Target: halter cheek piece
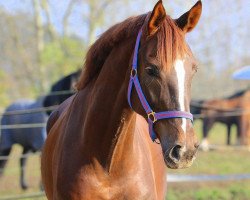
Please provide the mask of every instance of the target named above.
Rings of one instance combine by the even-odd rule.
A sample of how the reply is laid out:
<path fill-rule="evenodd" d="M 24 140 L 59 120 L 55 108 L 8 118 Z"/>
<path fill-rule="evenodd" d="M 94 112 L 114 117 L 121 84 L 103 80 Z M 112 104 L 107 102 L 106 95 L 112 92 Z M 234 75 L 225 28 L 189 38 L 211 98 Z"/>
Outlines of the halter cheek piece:
<path fill-rule="evenodd" d="M 179 118 L 183 118 L 190 119 L 193 123 L 193 116 L 191 113 L 182 111 L 167 111 L 155 113 L 151 108 L 147 101 L 143 92 L 139 81 L 137 72 L 138 58 L 138 52 L 140 44 L 141 34 L 142 36 L 142 30 L 140 30 L 137 37 L 134 53 L 133 57 L 133 61 L 128 90 L 127 99 L 128 97 L 128 102 L 131 108 L 132 108 L 131 103 L 131 94 L 133 86 L 134 85 L 141 103 L 144 109 L 147 114 L 148 120 L 150 137 L 154 143 L 157 138 L 153 127 L 155 122 L 162 119 Z"/>

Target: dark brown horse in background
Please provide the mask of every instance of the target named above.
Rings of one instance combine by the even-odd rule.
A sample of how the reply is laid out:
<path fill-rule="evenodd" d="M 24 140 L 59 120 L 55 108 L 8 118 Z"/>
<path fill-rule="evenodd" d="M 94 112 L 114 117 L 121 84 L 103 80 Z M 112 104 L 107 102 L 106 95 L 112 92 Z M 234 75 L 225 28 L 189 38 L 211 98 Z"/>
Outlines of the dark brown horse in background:
<path fill-rule="evenodd" d="M 58 105 L 65 101 L 65 100 L 71 96 L 75 93 L 74 87 L 81 73 L 81 70 L 78 70 L 74 72 L 64 77 L 63 77 L 52 85 L 50 91 L 50 93 L 45 96 L 43 102 L 43 107 L 46 108 Z M 52 113 L 53 110 L 47 110 L 46 112 L 48 116 Z"/>
<path fill-rule="evenodd" d="M 248 147 L 250 151 L 250 90 L 247 90 L 242 97 L 242 99 L 240 105 L 242 112 L 241 118 L 240 121 L 241 131 L 240 140 L 240 144 L 243 145 L 248 146 Z"/>
<path fill-rule="evenodd" d="M 202 118 L 203 124 L 203 140 L 201 143 L 201 148 L 205 150 L 208 150 L 208 136 L 209 132 L 215 123 L 218 122 L 225 124 L 227 127 L 227 145 L 231 145 L 231 129 L 232 125 L 236 125 L 237 131 L 237 144 L 240 144 L 240 139 L 242 135 L 242 104 L 244 97 L 248 90 L 244 90 L 236 93 L 226 98 L 210 100 L 206 101 L 197 102 L 193 102 L 193 105 L 197 105 L 197 107 L 199 102 L 200 104 L 200 113 Z"/>
<path fill-rule="evenodd" d="M 162 1 L 158 1 L 152 12 L 136 17 L 130 18 L 114 26 L 104 33 L 92 46 L 88 52 L 83 73 L 77 85 L 78 92 L 66 101 L 52 114 L 48 128 L 49 134 L 43 150 L 41 167 L 44 186 L 48 199 L 85 200 L 107 199 L 111 200 L 128 199 L 134 200 L 147 199 L 153 199 L 157 200 L 165 198 L 166 184 L 166 173 L 165 164 L 172 169 L 188 167 L 193 163 L 198 146 L 191 121 L 184 118 L 165 119 L 155 123 L 154 128 L 161 145 L 152 142 L 149 136 L 147 117 L 135 89 L 132 90 L 131 101 L 133 110 L 128 106 L 127 95 L 128 87 L 131 74 L 131 66 L 137 34 L 142 30 L 141 42 L 138 55 L 138 71 L 132 71 L 138 75 L 143 92 L 155 112 L 168 110 L 172 111 L 176 110 L 189 112 L 190 94 L 190 89 L 192 78 L 196 71 L 196 63 L 188 46 L 185 41 L 185 34 L 193 29 L 200 18 L 202 6 L 200 1 L 189 11 L 176 20 L 172 20 L 165 12 Z"/>

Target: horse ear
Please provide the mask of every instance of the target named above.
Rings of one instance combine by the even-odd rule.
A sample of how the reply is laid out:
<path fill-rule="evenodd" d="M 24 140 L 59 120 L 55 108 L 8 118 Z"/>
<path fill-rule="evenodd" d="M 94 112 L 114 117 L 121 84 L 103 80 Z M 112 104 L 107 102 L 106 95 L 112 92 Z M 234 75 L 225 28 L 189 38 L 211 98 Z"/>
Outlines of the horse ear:
<path fill-rule="evenodd" d="M 186 33 L 192 31 L 193 29 L 197 24 L 200 18 L 202 10 L 202 4 L 201 0 L 199 0 L 190 10 L 177 19 L 175 20 L 178 26 L 179 27 Z"/>
<path fill-rule="evenodd" d="M 166 17 L 166 13 L 163 5 L 162 0 L 159 0 L 155 6 L 151 14 L 148 24 L 148 34 L 151 35 L 155 33 L 158 29 L 161 24 L 165 19 Z"/>

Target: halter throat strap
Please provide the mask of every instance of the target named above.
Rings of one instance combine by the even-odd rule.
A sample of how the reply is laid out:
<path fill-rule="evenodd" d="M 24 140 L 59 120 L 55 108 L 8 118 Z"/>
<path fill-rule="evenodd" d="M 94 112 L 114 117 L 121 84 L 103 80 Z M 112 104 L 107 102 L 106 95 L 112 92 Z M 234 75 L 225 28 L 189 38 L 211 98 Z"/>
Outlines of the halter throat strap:
<path fill-rule="evenodd" d="M 182 111 L 165 111 L 156 113 L 153 110 L 150 106 L 142 90 L 139 80 L 137 72 L 138 64 L 138 53 L 140 45 L 140 42 L 142 34 L 142 30 L 140 30 L 138 34 L 136 42 L 134 51 L 133 60 L 129 83 L 127 96 L 128 102 L 131 108 L 133 109 L 131 103 L 131 94 L 133 86 L 135 87 L 137 94 L 144 109 L 148 117 L 149 131 L 150 137 L 154 143 L 157 138 L 157 137 L 154 131 L 154 125 L 158 120 L 176 118 L 183 118 L 191 120 L 193 123 L 193 116 L 191 113 Z"/>

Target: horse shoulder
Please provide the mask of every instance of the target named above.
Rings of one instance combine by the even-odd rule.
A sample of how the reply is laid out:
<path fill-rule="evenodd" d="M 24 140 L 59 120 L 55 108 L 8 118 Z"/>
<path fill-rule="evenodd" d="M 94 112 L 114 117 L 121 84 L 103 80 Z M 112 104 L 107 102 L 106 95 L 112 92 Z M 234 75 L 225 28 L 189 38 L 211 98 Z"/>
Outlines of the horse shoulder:
<path fill-rule="evenodd" d="M 72 96 L 66 100 L 61 104 L 59 106 L 50 116 L 47 123 L 47 127 L 46 127 L 48 135 L 44 146 L 42 151 L 41 162 L 41 168 L 42 178 L 46 194 L 49 200 L 51 199 L 55 199 L 55 195 L 54 190 L 57 181 L 56 178 L 58 171 L 59 170 L 55 167 L 56 165 L 57 156 L 58 152 L 57 152 L 60 145 L 62 141 L 62 137 L 60 137 L 60 133 L 59 128 L 64 118 L 67 113 L 68 108 L 73 100 L 74 96 Z"/>
<path fill-rule="evenodd" d="M 137 134 L 142 138 L 140 139 L 145 141 L 144 143 L 146 146 L 147 151 L 146 154 L 148 154 L 149 158 L 151 162 L 152 172 L 154 180 L 155 190 L 157 194 L 157 199 L 163 199 L 165 198 L 166 186 L 167 186 L 166 179 L 166 169 L 161 147 L 162 146 L 158 144 L 153 142 L 152 141 L 149 135 L 148 125 L 145 119 L 141 116 L 137 114 L 136 121 L 136 126 Z"/>

